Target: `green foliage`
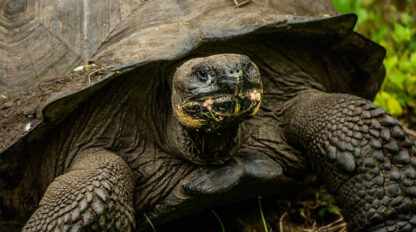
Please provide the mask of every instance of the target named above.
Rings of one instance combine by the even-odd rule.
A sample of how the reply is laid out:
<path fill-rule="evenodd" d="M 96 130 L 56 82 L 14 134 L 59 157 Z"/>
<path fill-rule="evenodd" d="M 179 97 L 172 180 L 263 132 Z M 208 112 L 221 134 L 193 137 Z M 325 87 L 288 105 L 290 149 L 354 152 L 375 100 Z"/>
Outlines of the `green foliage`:
<path fill-rule="evenodd" d="M 337 216 L 341 216 L 340 208 L 339 207 L 335 205 L 335 197 L 327 192 L 326 191 L 325 189 L 321 189 L 321 190 L 316 192 L 316 202 L 318 203 L 319 209 L 318 214 L 321 218 L 325 218 L 328 214 L 332 214 Z"/>
<path fill-rule="evenodd" d="M 342 13 L 354 13 L 358 15 L 357 31 L 385 47 L 387 51 L 386 59 L 383 61 L 386 68 L 386 78 L 375 100 L 375 104 L 387 110 L 404 124 L 412 128 L 416 128 L 416 29 L 416 1 L 412 0 L 390 1 L 392 0 L 333 0 L 335 7 Z"/>

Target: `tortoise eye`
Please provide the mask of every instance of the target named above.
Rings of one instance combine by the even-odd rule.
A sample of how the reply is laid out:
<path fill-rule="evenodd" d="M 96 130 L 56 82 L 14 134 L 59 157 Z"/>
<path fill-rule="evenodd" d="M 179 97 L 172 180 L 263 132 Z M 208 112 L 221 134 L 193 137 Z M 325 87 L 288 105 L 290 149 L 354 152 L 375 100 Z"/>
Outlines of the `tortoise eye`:
<path fill-rule="evenodd" d="M 212 77 L 210 73 L 205 70 L 198 70 L 196 73 L 197 76 L 200 81 L 205 83 L 206 81 L 207 83 L 211 82 Z"/>

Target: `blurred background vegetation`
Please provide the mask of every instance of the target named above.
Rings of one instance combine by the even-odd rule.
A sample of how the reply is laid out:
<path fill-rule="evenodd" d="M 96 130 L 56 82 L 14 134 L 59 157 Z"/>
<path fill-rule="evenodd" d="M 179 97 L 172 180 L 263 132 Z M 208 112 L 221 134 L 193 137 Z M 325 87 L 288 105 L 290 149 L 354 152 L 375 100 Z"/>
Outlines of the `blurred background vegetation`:
<path fill-rule="evenodd" d="M 416 129 L 416 0 L 333 0 L 334 5 L 340 13 L 354 13 L 358 15 L 357 31 L 362 34 L 385 47 L 387 51 L 387 55 L 384 61 L 386 69 L 386 77 L 381 90 L 375 99 L 375 103 L 388 111 L 405 125 L 412 129 Z"/>

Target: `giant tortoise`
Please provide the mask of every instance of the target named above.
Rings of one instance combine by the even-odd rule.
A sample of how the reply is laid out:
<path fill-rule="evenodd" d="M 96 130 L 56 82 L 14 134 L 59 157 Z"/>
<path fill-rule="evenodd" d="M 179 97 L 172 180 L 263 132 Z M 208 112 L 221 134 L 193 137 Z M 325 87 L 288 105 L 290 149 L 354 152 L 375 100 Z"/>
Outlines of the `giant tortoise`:
<path fill-rule="evenodd" d="M 356 15 L 338 15 L 329 0 L 255 0 L 237 9 L 231 0 L 200 1 L 196 0 L 103 1 L 39 1 L 1 1 L 0 91 L 1 97 L 0 209 L 3 219 L 21 223 L 24 231 L 122 231 L 143 230 L 146 216 L 154 223 L 162 223 L 205 209 L 219 203 L 233 202 L 265 194 L 282 194 L 300 190 L 316 175 L 336 197 L 350 231 L 416 231 L 416 156 L 416 148 L 400 124 L 385 111 L 371 103 L 379 89 L 385 74 L 383 64 L 385 49 L 352 31 L 356 21 Z M 100 68 L 92 72 L 87 71 L 65 75 L 76 67 L 88 62 Z"/>

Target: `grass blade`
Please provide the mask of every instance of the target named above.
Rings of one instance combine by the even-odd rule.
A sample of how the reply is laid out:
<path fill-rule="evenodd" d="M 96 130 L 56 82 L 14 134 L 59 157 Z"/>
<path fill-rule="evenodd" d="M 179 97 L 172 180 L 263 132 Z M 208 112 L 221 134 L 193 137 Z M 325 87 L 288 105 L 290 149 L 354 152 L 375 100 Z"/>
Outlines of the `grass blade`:
<path fill-rule="evenodd" d="M 237 218 L 238 221 L 243 227 L 247 232 L 252 232 L 248 226 L 239 218 Z"/>
<path fill-rule="evenodd" d="M 221 231 L 224 232 L 225 232 L 225 229 L 223 224 L 220 218 L 213 209 L 212 212 L 218 221 L 221 227 Z"/>
<path fill-rule="evenodd" d="M 258 199 L 259 208 L 261 217 L 264 227 L 265 232 L 269 232 L 265 218 L 262 210 L 261 203 L 261 196 L 259 196 Z"/>
<path fill-rule="evenodd" d="M 153 231 L 154 232 L 156 232 L 156 230 L 153 224 L 149 218 L 146 214 L 145 212 L 144 215 L 147 221 L 150 225 Z"/>

